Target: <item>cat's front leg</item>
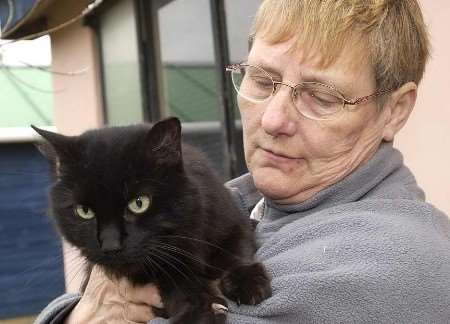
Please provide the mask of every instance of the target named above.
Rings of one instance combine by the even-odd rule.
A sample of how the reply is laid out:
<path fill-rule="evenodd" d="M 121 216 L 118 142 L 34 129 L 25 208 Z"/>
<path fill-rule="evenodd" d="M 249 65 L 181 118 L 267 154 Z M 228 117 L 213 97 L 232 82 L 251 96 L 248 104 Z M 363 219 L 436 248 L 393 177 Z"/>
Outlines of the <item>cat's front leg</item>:
<path fill-rule="evenodd" d="M 220 280 L 219 287 L 222 293 L 228 298 L 234 301 L 238 304 L 242 304 L 255 305 L 270 297 L 272 293 L 270 277 L 266 271 L 262 263 L 253 262 L 255 263 L 238 265 L 227 272 Z"/>
<path fill-rule="evenodd" d="M 172 291 L 162 296 L 165 307 L 170 317 L 170 324 L 225 324 L 226 322 L 227 303 L 225 299 L 214 295 L 211 291 L 202 291 L 200 292 L 193 290 L 190 292 Z"/>

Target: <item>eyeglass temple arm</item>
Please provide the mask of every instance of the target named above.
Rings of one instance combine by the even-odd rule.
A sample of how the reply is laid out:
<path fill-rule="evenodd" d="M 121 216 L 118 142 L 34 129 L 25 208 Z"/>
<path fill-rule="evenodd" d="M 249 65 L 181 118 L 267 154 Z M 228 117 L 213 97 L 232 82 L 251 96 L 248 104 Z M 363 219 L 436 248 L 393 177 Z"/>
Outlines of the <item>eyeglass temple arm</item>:
<path fill-rule="evenodd" d="M 226 66 L 226 71 L 233 71 L 242 67 L 242 64 L 240 63 L 236 63 L 238 64 L 233 64 Z"/>
<path fill-rule="evenodd" d="M 372 98 L 382 95 L 391 91 L 393 90 L 391 89 L 387 90 L 381 90 L 374 93 L 370 95 L 363 97 L 357 99 L 353 101 L 345 99 L 344 100 L 345 104 L 350 105 L 356 105 L 369 100 Z"/>

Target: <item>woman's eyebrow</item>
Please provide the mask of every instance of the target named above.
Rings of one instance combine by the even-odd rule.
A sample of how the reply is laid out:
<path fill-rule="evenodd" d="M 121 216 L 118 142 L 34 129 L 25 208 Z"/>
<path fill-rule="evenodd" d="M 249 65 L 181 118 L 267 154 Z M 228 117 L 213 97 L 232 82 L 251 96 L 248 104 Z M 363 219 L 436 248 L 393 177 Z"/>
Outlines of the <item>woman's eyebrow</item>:
<path fill-rule="evenodd" d="M 349 93 L 351 88 L 351 84 L 347 82 L 337 80 L 328 76 L 314 73 L 310 72 L 312 73 L 308 73 L 302 74 L 301 80 L 305 82 L 315 82 L 330 86 L 342 94 L 345 95 Z"/>
<path fill-rule="evenodd" d="M 309 74 L 307 75 L 303 75 L 301 76 L 301 80 L 305 82 L 315 82 L 331 86 L 337 89 L 338 89 L 335 82 L 334 83 L 331 79 L 318 75 L 313 74 Z"/>
<path fill-rule="evenodd" d="M 265 71 L 272 75 L 274 75 L 281 76 L 281 75 L 280 71 L 263 62 L 259 61 L 253 62 L 255 61 L 247 61 L 245 63 L 262 68 Z"/>
<path fill-rule="evenodd" d="M 263 61 L 255 60 L 256 61 L 251 60 L 244 62 L 244 63 L 259 67 L 270 74 L 273 75 L 281 76 L 282 74 L 280 71 L 268 64 Z M 299 77 L 299 80 L 303 81 L 312 82 L 316 82 L 333 85 L 330 81 L 311 72 L 306 74 L 301 73 Z"/>
<path fill-rule="evenodd" d="M 299 76 L 299 80 L 305 82 L 315 82 L 330 86 L 332 87 L 344 95 L 348 94 L 350 88 L 351 90 L 351 85 L 343 82 L 339 82 L 336 80 L 326 75 L 323 75 L 317 72 L 313 71 L 302 72 Z M 269 75 L 282 77 L 282 73 L 277 69 L 262 61 L 254 60 L 256 61 L 248 61 L 244 62 L 244 63 L 256 66 L 261 68 L 265 71 L 269 73 Z"/>

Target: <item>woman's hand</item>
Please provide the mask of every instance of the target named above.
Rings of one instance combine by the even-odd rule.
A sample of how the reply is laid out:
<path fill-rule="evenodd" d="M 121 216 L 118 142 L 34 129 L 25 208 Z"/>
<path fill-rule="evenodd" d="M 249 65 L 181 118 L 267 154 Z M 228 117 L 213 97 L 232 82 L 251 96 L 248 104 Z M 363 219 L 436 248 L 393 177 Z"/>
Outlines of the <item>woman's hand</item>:
<path fill-rule="evenodd" d="M 84 323 L 95 324 L 106 323 L 110 324 L 137 323 L 145 323 L 155 317 L 150 306 L 163 307 L 157 288 L 151 284 L 140 287 L 133 287 L 125 278 L 118 281 L 109 279 L 98 266 L 94 266 L 84 294 L 65 322 L 65 324 L 77 324 Z"/>

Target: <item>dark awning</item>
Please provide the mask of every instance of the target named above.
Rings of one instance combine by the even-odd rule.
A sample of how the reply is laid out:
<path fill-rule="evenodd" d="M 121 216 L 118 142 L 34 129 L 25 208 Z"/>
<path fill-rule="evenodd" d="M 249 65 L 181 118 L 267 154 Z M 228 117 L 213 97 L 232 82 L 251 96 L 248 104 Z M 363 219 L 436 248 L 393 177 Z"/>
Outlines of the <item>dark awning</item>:
<path fill-rule="evenodd" d="M 12 39 L 16 38 L 45 29 L 46 24 L 45 20 L 42 16 L 43 10 L 51 0 L 0 0 L 0 21 L 2 33 L 1 38 L 6 39 L 4 38 Z"/>

